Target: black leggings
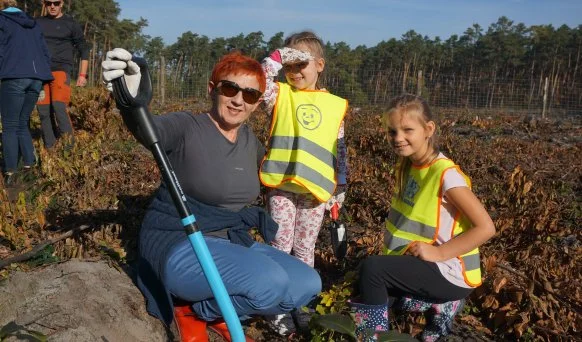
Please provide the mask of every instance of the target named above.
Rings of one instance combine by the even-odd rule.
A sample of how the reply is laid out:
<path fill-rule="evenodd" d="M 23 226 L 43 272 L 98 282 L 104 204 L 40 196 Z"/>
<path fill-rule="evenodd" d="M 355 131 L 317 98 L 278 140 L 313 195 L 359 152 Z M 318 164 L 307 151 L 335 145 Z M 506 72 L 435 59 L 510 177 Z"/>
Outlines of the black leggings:
<path fill-rule="evenodd" d="M 441 303 L 466 298 L 474 289 L 460 287 L 452 284 L 443 276 L 435 263 L 424 261 L 416 257 L 407 255 L 403 256 L 394 256 L 378 255 L 369 257 L 363 261 L 360 270 L 359 288 L 360 294 L 360 300 L 363 304 L 376 305 L 385 304 L 391 299 L 396 297 L 409 296 L 427 300 L 436 303 Z"/>

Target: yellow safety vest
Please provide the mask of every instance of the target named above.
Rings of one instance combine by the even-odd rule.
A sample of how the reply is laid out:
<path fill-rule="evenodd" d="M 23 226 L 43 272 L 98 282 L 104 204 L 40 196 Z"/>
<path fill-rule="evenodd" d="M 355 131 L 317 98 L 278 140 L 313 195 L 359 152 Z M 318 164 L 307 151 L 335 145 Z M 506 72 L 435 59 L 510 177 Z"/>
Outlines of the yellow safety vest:
<path fill-rule="evenodd" d="M 392 199 L 391 208 L 386 224 L 386 229 L 384 237 L 384 253 L 390 255 L 400 255 L 404 254 L 412 242 L 417 241 L 432 243 L 437 240 L 439 229 L 439 217 L 442 198 L 441 190 L 444 172 L 449 169 L 456 168 L 465 178 L 470 188 L 470 180 L 453 161 L 446 159 L 438 159 L 432 163 L 420 168 L 412 166 L 406 183 L 404 196 L 399 196 L 397 192 Z M 465 282 L 472 287 L 478 286 L 482 283 L 481 274 L 479 249 L 475 249 L 457 257 L 461 263 Z M 453 238 L 471 228 L 471 222 L 459 211 L 454 219 Z"/>
<path fill-rule="evenodd" d="M 284 83 L 279 83 L 279 91 L 273 113 L 267 154 L 262 163 L 259 174 L 261 182 L 266 186 L 280 189 L 296 193 L 310 193 L 321 202 L 327 201 L 333 195 L 337 183 L 335 170 L 337 154 L 337 138 L 341 123 L 347 110 L 348 101 L 324 91 L 314 90 L 298 90 Z"/>

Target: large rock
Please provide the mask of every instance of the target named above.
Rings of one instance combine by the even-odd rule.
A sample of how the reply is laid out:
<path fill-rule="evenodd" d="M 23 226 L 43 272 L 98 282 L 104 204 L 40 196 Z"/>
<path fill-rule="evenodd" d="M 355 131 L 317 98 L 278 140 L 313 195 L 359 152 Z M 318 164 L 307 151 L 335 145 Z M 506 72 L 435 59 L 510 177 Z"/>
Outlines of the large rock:
<path fill-rule="evenodd" d="M 102 261 L 98 262 L 87 262 L 72 260 L 67 262 L 50 266 L 30 272 L 16 272 L 0 284 L 0 328 L 12 321 L 29 329 L 41 332 L 49 337 L 49 341 L 112 341 L 168 341 L 166 330 L 159 321 L 147 314 L 143 297 L 128 275 Z M 19 341 L 13 337 L 9 341 Z"/>

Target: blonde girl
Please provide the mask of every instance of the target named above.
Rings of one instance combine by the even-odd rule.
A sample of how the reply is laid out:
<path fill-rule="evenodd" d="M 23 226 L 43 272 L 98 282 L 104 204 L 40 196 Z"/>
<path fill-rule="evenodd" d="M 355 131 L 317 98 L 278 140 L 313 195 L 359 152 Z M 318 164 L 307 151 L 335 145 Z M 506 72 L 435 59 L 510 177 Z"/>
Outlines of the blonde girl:
<path fill-rule="evenodd" d="M 360 270 L 359 290 L 360 294 L 359 303 L 352 303 L 357 317 L 369 317 L 359 321 L 358 329 L 362 331 L 367 328 L 378 331 L 388 329 L 388 298 L 405 298 L 399 302 L 401 309 L 422 311 L 433 310 L 422 335 L 423 341 L 433 341 L 449 333 L 454 316 L 461 306 L 461 301 L 470 294 L 473 289 L 481 284 L 480 264 L 478 247 L 490 239 L 495 233 L 493 222 L 481 202 L 471 190 L 470 180 L 455 163 L 438 150 L 435 143 L 436 124 L 426 100 L 414 95 L 406 94 L 393 98 L 385 117 L 391 144 L 399 158 L 394 195 L 385 231 L 383 255 L 371 256 L 364 261 Z"/>
<path fill-rule="evenodd" d="M 265 109 L 271 114 L 271 127 L 267 154 L 261 165 L 260 176 L 262 184 L 268 187 L 268 205 L 271 216 L 280 225 L 272 246 L 293 255 L 313 267 L 315 247 L 326 209 L 336 202 L 341 206 L 345 196 L 347 177 L 346 147 L 344 140 L 344 128 L 343 119 L 347 109 L 347 101 L 321 88 L 319 84 L 325 65 L 323 41 L 310 30 L 290 35 L 285 41 L 285 47 L 275 51 L 261 62 L 267 78 L 267 87 L 263 97 Z M 278 330 L 284 336 L 294 330 L 290 323 Z M 275 82 L 282 69 L 287 82 Z"/>
<path fill-rule="evenodd" d="M 285 41 L 285 48 L 277 50 L 264 60 L 262 64 L 267 76 L 267 88 L 263 97 L 265 106 L 272 115 L 271 136 L 268 147 L 269 151 L 261 168 L 261 181 L 270 189 L 268 193 L 270 214 L 279 225 L 279 230 L 272 246 L 291 254 L 313 267 L 315 246 L 328 200 L 337 201 L 342 205 L 347 182 L 346 178 L 347 168 L 343 118 L 347 108 L 347 101 L 322 90 L 318 84 L 325 65 L 323 41 L 312 32 L 307 31 L 291 35 Z M 283 69 L 287 83 L 274 81 L 281 69 Z"/>

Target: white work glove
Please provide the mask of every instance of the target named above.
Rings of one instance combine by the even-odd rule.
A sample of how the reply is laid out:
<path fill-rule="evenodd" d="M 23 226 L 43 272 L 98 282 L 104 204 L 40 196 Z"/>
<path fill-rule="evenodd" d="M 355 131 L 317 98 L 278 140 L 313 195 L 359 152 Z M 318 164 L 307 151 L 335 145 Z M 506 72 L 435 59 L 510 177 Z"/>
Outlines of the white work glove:
<path fill-rule="evenodd" d="M 347 189 L 347 185 L 338 185 L 334 194 L 327 202 L 326 205 L 326 210 L 331 210 L 331 209 L 336 202 L 338 205 L 338 209 L 341 209 L 345 200 L 345 196 Z"/>
<path fill-rule="evenodd" d="M 123 76 L 130 94 L 136 98 L 141 78 L 140 68 L 136 63 L 132 61 L 132 54 L 126 50 L 119 48 L 115 48 L 115 49 L 106 53 L 106 59 L 102 63 L 102 71 L 103 77 L 106 83 L 106 87 L 109 91 L 113 90 L 111 81 L 115 79 Z"/>
<path fill-rule="evenodd" d="M 307 62 L 314 59 L 312 55 L 308 52 L 303 51 L 291 48 L 285 47 L 286 48 L 281 48 L 274 51 L 270 56 L 270 58 L 277 62 L 284 65 L 289 64 L 294 64 L 303 62 Z"/>
<path fill-rule="evenodd" d="M 45 98 L 46 94 L 44 90 L 45 89 L 41 89 L 39 93 L 39 94 L 37 102 L 43 101 Z"/>

